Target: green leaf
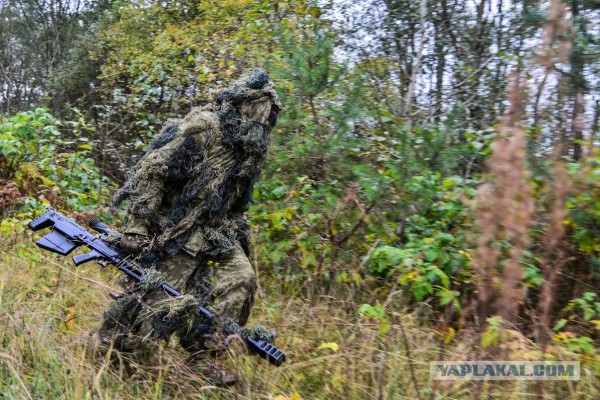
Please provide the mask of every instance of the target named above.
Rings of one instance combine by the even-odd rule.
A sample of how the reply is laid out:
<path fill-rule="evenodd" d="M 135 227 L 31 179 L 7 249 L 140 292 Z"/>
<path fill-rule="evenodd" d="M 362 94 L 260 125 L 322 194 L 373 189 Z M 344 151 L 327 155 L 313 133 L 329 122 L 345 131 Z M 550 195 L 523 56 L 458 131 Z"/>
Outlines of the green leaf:
<path fill-rule="evenodd" d="M 460 293 L 456 291 L 451 291 L 447 289 L 443 288 L 439 290 L 435 293 L 439 296 L 440 300 L 440 305 L 443 306 L 448 304 L 453 301 L 456 297 L 458 297 Z"/>
<path fill-rule="evenodd" d="M 425 251 L 425 256 L 427 260 L 427 261 L 432 262 L 436 260 L 440 254 L 438 249 L 434 248 L 430 248 Z"/>
<path fill-rule="evenodd" d="M 371 310 L 372 308 L 372 306 L 368 304 L 363 304 L 358 308 L 357 313 L 357 314 L 361 315 L 365 314 Z"/>
<path fill-rule="evenodd" d="M 414 294 L 416 300 L 419 301 L 423 300 L 426 296 L 432 293 L 433 289 L 432 283 L 425 281 L 421 282 L 417 282 L 413 284 L 413 288 Z"/>
<path fill-rule="evenodd" d="M 552 329 L 552 330 L 557 331 L 561 329 L 566 325 L 568 321 L 567 320 L 563 318 L 558 321 Z"/>
<path fill-rule="evenodd" d="M 382 319 L 379 325 L 379 333 L 383 335 L 389 332 L 390 328 L 390 325 L 388 320 L 384 318 L 385 319 Z"/>

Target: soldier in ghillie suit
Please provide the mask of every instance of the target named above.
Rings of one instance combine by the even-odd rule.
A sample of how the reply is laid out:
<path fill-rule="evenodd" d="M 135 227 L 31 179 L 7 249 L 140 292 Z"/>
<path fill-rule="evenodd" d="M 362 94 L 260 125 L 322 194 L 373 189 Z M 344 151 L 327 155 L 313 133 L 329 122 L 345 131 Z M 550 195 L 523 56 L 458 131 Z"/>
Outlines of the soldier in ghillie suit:
<path fill-rule="evenodd" d="M 192 353 L 202 353 L 211 347 L 206 344 L 218 336 L 218 329 L 193 311 L 195 305 L 209 306 L 219 315 L 242 326 L 246 324 L 254 301 L 255 273 L 248 258 L 250 241 L 249 226 L 244 216 L 252 199 L 253 188 L 260 175 L 280 106 L 272 81 L 262 69 L 254 68 L 244 73 L 239 80 L 222 89 L 212 92 L 207 106 L 195 108 L 182 119 L 168 120 L 160 133 L 149 145 L 146 153 L 129 173 L 127 181 L 115 196 L 115 204 L 128 200 L 126 226 L 119 246 L 150 271 L 136 294 L 121 298 L 106 312 L 99 333 L 104 342 L 114 341 L 115 348 L 125 351 L 136 350 L 141 343 L 170 338 L 175 332 L 183 347 Z M 184 299 L 169 300 L 159 287 L 162 280 L 186 295 Z M 241 333 L 260 337 L 268 334 L 261 329 L 245 330 Z"/>

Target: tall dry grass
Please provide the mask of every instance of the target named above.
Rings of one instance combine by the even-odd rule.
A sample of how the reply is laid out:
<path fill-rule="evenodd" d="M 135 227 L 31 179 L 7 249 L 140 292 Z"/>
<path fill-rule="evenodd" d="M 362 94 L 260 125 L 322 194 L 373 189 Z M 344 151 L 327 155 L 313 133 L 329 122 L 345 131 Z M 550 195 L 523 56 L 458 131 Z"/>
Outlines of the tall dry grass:
<path fill-rule="evenodd" d="M 520 260 L 529 245 L 529 229 L 533 222 L 532 218 L 535 208 L 530 175 L 526 165 L 527 152 L 526 133 L 521 124 L 522 112 L 523 84 L 519 71 L 515 71 L 509 91 L 510 106 L 497 128 L 498 138 L 493 142 L 492 153 L 487 162 L 489 173 L 486 183 L 480 186 L 475 202 L 475 215 L 478 234 L 477 245 L 473 258 L 473 267 L 476 274 L 476 313 L 482 330 L 486 328 L 488 318 L 498 314 L 510 326 L 518 317 L 519 309 L 525 297 L 525 290 L 522 280 L 523 272 Z"/>
<path fill-rule="evenodd" d="M 461 336 L 432 328 L 433 315 L 426 303 L 410 308 L 404 305 L 401 291 L 385 305 L 389 331 L 382 329 L 381 320 L 356 316 L 355 305 L 331 296 L 310 299 L 284 298 L 269 290 L 268 282 L 264 282 L 266 296 L 258 301 L 252 318 L 277 329 L 279 346 L 287 351 L 288 361 L 278 369 L 253 356 L 246 355 L 244 347 L 232 346 L 229 368 L 237 370 L 242 378 L 238 386 L 226 389 L 217 388 L 185 363 L 186 354 L 173 342 L 160 348 L 152 364 L 140 365 L 114 357 L 113 361 L 88 355 L 88 335 L 109 303 L 106 293 L 119 274 L 92 264 L 74 268 L 68 259 L 50 256 L 35 248 L 30 238 L 20 238 L 17 245 L 3 248 L 0 263 L 0 394 L 6 398 L 27 399 L 305 399 L 462 399 L 481 395 L 490 398 L 515 399 L 524 398 L 535 392 L 534 387 L 526 382 L 488 383 L 476 387 L 468 382 L 435 383 L 429 380 L 429 360 L 472 360 L 480 350 L 477 335 L 463 331 Z M 564 382 L 550 383 L 546 392 L 577 398 L 597 398 L 600 394 L 597 382 L 593 382 L 589 370 L 582 381 L 568 384 Z M 540 357 L 539 347 L 516 333 L 502 343 L 514 359 Z M 560 356 L 560 350 L 550 347 L 548 351 Z"/>

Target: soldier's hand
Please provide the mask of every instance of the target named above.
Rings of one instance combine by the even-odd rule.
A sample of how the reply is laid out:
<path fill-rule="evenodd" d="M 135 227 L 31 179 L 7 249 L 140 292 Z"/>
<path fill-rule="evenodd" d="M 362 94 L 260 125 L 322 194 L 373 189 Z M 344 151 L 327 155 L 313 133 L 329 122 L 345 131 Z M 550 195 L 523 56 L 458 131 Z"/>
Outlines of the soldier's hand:
<path fill-rule="evenodd" d="M 133 234 L 124 234 L 120 242 L 120 246 L 123 251 L 127 253 L 133 254 L 137 254 L 141 252 L 148 246 L 150 242 L 147 237 L 143 235 Z"/>

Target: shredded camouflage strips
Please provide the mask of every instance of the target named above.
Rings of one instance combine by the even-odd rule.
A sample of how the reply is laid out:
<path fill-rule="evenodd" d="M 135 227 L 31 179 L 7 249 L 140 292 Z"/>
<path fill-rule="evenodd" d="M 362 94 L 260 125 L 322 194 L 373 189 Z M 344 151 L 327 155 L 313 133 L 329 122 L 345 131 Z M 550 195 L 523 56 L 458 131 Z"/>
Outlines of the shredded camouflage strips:
<path fill-rule="evenodd" d="M 190 253 L 216 256 L 230 253 L 238 240 L 247 252 L 250 240 L 248 226 L 243 214 L 247 209 L 252 198 L 253 188 L 261 173 L 261 167 L 268 150 L 271 128 L 268 121 L 271 108 L 280 106 L 273 84 L 266 73 L 259 69 L 252 69 L 231 85 L 212 93 L 213 101 L 204 107 L 193 109 L 183 120 L 169 120 L 155 140 L 150 143 L 147 154 L 133 167 L 124 186 L 118 191 L 114 199 L 115 206 L 129 199 L 129 216 L 126 233 L 134 233 L 154 237 L 155 250 L 172 255 L 184 249 Z M 168 209 L 164 209 L 163 199 L 166 192 L 174 200 Z"/>
<path fill-rule="evenodd" d="M 236 335 L 271 341 L 273 336 L 263 327 L 244 328 L 253 305 L 256 286 L 254 271 L 249 261 L 250 229 L 245 217 L 269 147 L 271 131 L 281 107 L 273 83 L 264 71 L 254 68 L 226 87 L 212 91 L 209 104 L 192 110 L 185 118 L 168 120 L 159 134 L 147 147 L 147 152 L 130 171 L 126 182 L 114 198 L 115 207 L 124 201 L 128 202 L 125 234 L 146 236 L 153 245 L 137 259 L 150 273 L 140 282 L 140 292 L 118 301 L 105 313 L 104 333 L 126 338 L 119 343 L 126 347 L 134 342 L 133 338 L 146 340 L 168 339 L 176 332 L 182 346 L 192 352 L 205 350 L 206 337 L 213 335 Z M 179 299 L 167 299 L 159 288 L 164 281 L 187 295 Z M 221 316 L 216 324 L 203 317 L 197 310 L 198 305 L 209 306 Z"/>

